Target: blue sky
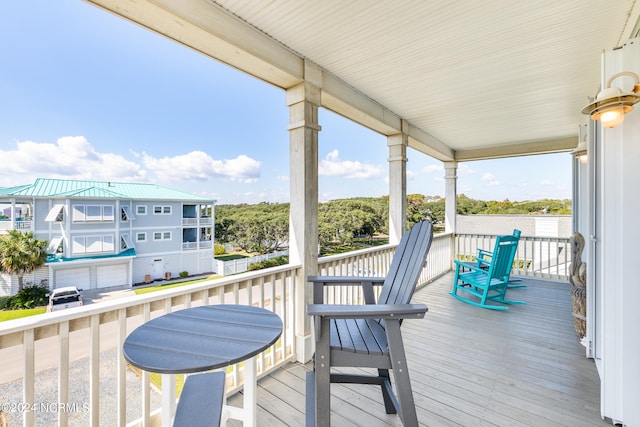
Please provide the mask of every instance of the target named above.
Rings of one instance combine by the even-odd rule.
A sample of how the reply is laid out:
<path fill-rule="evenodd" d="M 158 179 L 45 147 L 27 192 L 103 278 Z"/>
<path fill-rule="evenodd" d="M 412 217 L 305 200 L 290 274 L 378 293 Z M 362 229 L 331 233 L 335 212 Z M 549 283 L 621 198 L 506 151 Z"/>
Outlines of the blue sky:
<path fill-rule="evenodd" d="M 2 55 L 0 70 L 0 187 L 32 183 L 36 177 L 151 182 L 215 198 L 220 203 L 288 202 L 289 186 L 288 143 L 288 112 L 283 91 L 79 0 L 23 0 L 0 2 L 0 43 Z M 326 110 L 320 110 L 320 201 L 359 196 L 380 196 L 388 194 L 386 138 Z M 550 155 L 464 163 L 459 166 L 458 192 L 477 199 L 515 201 L 571 197 L 571 163 L 569 154 Z M 408 192 L 444 196 L 444 172 L 441 162 L 409 149 Z"/>

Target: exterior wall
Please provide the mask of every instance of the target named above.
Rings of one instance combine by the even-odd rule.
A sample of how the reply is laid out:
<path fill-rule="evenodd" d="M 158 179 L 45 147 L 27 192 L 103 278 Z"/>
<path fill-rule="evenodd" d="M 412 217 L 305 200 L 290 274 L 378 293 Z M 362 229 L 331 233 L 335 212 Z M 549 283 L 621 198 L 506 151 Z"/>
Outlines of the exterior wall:
<path fill-rule="evenodd" d="M 572 227 L 572 216 L 542 215 L 457 215 L 456 220 L 456 233 L 481 234 L 511 234 L 516 227 L 521 231 L 523 236 L 564 237 L 569 237 L 573 234 Z"/>
<path fill-rule="evenodd" d="M 598 175 L 597 208 L 593 214 L 601 232 L 596 237 L 597 244 L 594 262 L 596 266 L 596 286 L 594 295 L 600 317 L 593 320 L 600 322 L 600 331 L 596 338 L 602 349 L 600 367 L 602 394 L 601 399 L 602 415 L 628 426 L 640 426 L 640 365 L 638 361 L 640 354 L 640 335 L 636 326 L 640 324 L 640 311 L 637 304 L 640 299 L 640 287 L 637 282 L 637 247 L 640 236 L 638 187 L 640 183 L 640 170 L 637 163 L 640 158 L 640 145 L 637 140 L 640 133 L 640 113 L 637 109 L 626 115 L 623 123 L 614 129 L 599 128 L 600 136 L 597 153 L 601 161 L 598 165 Z M 628 42 L 621 48 L 603 54 L 602 78 L 603 88 L 610 76 L 623 71 L 630 71 L 640 75 L 640 38 Z M 628 77 L 614 80 L 613 85 L 628 91 L 633 87 L 633 81 Z"/>

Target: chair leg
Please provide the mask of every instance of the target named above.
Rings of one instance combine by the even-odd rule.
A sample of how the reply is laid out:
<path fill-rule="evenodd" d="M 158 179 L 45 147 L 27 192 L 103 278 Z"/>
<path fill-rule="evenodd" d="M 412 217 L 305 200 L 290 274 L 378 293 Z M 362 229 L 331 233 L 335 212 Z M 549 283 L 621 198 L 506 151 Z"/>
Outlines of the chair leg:
<path fill-rule="evenodd" d="M 314 370 L 315 370 L 314 380 L 315 391 L 314 395 L 315 405 L 315 427 L 330 427 L 331 418 L 330 403 L 330 330 L 331 327 L 329 318 L 321 318 L 320 336 L 316 338 L 316 346 Z"/>
<path fill-rule="evenodd" d="M 396 406 L 396 402 L 394 402 L 393 393 L 391 386 L 389 371 L 388 369 L 378 369 L 378 375 L 382 382 L 381 387 L 386 414 L 397 414 Z"/>
<path fill-rule="evenodd" d="M 403 342 L 400 330 L 400 321 L 385 321 L 386 330 L 391 362 L 393 368 L 397 398 L 399 406 L 398 411 L 404 427 L 409 427 L 418 426 L 417 416 L 413 396 L 410 379 Z"/>

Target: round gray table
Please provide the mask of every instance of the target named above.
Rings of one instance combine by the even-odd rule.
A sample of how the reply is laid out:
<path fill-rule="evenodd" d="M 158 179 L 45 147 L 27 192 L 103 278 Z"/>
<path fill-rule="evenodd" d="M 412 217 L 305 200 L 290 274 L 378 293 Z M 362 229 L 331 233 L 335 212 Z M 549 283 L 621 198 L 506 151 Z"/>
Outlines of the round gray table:
<path fill-rule="evenodd" d="M 228 304 L 194 307 L 166 314 L 145 323 L 134 330 L 126 339 L 123 345 L 124 357 L 128 362 L 142 370 L 164 374 L 163 385 L 165 377 L 174 379 L 168 383 L 176 384 L 173 374 L 201 372 L 219 368 L 245 361 L 244 372 L 244 402 L 242 414 L 238 415 L 231 409 L 230 416 L 244 420 L 244 425 L 256 425 L 256 373 L 254 357 L 275 343 L 282 333 L 283 323 L 279 316 L 268 310 L 253 306 Z M 163 423 L 169 423 L 175 410 L 175 398 L 171 397 L 170 387 L 163 387 Z"/>

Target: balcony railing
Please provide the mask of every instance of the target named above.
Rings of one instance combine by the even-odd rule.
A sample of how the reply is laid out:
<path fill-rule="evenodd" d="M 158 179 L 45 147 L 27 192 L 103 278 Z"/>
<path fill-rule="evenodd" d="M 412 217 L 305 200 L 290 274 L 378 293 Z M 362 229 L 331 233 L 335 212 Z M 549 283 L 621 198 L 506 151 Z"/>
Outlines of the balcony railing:
<path fill-rule="evenodd" d="M 558 237 L 543 237 L 521 236 L 514 262 L 512 274 L 521 276 L 543 278 L 558 280 L 567 280 L 571 259 L 570 239 Z M 496 235 L 480 234 L 457 234 L 455 241 L 454 258 L 466 261 L 476 260 L 477 248 L 492 251 L 495 244 Z"/>
<path fill-rule="evenodd" d="M 7 232 L 13 229 L 19 230 L 23 230 L 28 231 L 32 229 L 32 220 L 18 220 L 13 222 L 9 220 L 2 220 L 0 223 L 0 232 Z"/>
<path fill-rule="evenodd" d="M 209 226 L 213 225 L 213 219 L 209 217 L 201 217 L 199 218 L 182 218 L 182 225 L 185 226 L 199 226 L 197 225 L 204 226 Z"/>
<path fill-rule="evenodd" d="M 146 294 L 101 302 L 63 311 L 0 323 L 0 358 L 6 367 L 15 366 L 18 370 L 0 369 L 0 395 L 0 403 L 28 406 L 50 402 L 55 395 L 56 404 L 79 404 L 86 412 L 71 414 L 67 411 L 26 411 L 10 413 L 10 425 L 68 425 L 71 415 L 75 425 L 149 425 L 160 409 L 153 405 L 150 376 L 146 372 L 132 380 L 121 350 L 125 337 L 138 325 L 162 314 L 192 306 L 223 303 L 254 304 L 276 312 L 283 319 L 284 329 L 281 339 L 259 357 L 257 365 L 259 377 L 295 359 L 295 337 L 304 333 L 296 330 L 296 321 L 304 307 L 295 307 L 296 295 L 302 288 L 298 280 L 300 265 L 286 265 Z M 517 272 L 538 277 L 566 274 L 568 248 L 568 239 L 538 239 L 521 237 L 521 253 L 518 258 L 522 265 Z M 396 246 L 385 245 L 319 259 L 319 273 L 331 275 L 386 275 Z M 490 248 L 492 236 L 443 234 L 435 236 L 420 281 L 423 285 L 450 271 L 453 254 L 473 254 L 477 246 Z M 227 392 L 232 395 L 243 387 L 243 364 L 237 364 L 227 370 Z M 362 301 L 359 292 L 354 288 L 331 296 L 333 303 Z M 52 384 L 44 385 L 42 374 L 57 369 Z M 140 389 L 134 401 L 127 397 L 127 388 Z M 22 393 L 6 394 L 4 387 L 21 388 Z M 84 384 L 86 394 L 76 395 L 78 384 Z M 84 370 L 76 369 L 75 362 L 86 361 Z M 113 366 L 108 364 L 108 353 L 114 355 Z M 546 260 L 552 252 L 558 261 Z"/>

